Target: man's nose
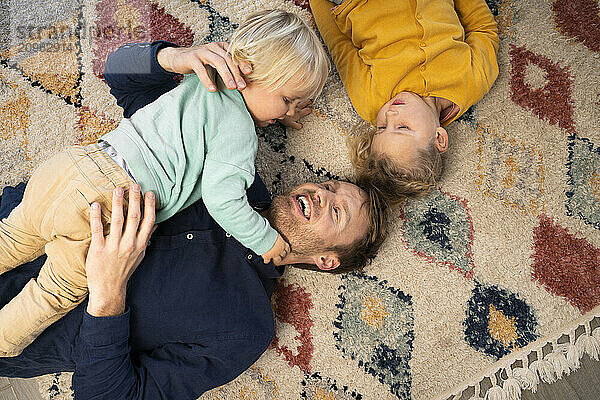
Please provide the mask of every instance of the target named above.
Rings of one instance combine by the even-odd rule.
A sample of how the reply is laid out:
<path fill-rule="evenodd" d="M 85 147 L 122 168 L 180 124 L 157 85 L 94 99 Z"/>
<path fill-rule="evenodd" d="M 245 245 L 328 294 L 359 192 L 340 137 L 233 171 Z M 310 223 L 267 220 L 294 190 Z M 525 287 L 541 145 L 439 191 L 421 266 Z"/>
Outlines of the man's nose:
<path fill-rule="evenodd" d="M 318 188 L 316 192 L 317 204 L 319 207 L 323 208 L 325 205 L 327 197 L 327 190 L 326 190 L 322 188 Z"/>

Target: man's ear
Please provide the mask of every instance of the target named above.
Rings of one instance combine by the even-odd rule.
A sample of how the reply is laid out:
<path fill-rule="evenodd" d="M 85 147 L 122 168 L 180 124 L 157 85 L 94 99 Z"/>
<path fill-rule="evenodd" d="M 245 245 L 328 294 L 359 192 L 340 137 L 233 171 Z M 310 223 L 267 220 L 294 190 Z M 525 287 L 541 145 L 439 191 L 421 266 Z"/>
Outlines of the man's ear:
<path fill-rule="evenodd" d="M 315 263 L 320 270 L 322 270 L 327 271 L 335 269 L 340 266 L 340 262 L 337 256 L 331 255 L 321 255 L 316 258 Z"/>
<path fill-rule="evenodd" d="M 436 130 L 435 135 L 434 144 L 437 149 L 441 153 L 445 152 L 448 148 L 448 134 L 446 130 L 442 127 L 438 127 Z"/>

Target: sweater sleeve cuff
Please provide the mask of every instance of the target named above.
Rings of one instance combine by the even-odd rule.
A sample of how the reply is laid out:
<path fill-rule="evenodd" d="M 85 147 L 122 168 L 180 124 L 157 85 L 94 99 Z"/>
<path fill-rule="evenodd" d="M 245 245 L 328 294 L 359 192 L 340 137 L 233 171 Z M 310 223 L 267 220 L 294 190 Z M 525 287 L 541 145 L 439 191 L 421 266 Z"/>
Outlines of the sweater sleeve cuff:
<path fill-rule="evenodd" d="M 279 235 L 279 234 L 276 230 L 269 226 L 267 230 L 263 239 L 253 248 L 251 248 L 256 254 L 261 255 L 269 251 L 274 245 Z"/>
<path fill-rule="evenodd" d="M 129 339 L 130 329 L 129 319 L 130 317 L 130 310 L 127 306 L 125 312 L 119 316 L 100 317 L 96 317 L 89 314 L 86 309 L 84 313 L 82 324 L 80 330 L 80 337 L 92 347 L 101 346 L 108 346 L 118 344 L 123 344 L 127 345 Z"/>
<path fill-rule="evenodd" d="M 175 76 L 179 74 L 166 71 L 158 62 L 157 57 L 158 51 L 163 48 L 170 47 L 180 47 L 179 45 L 166 41 L 162 40 L 158 40 L 151 43 L 152 49 L 152 54 L 151 73 L 154 74 L 160 73 L 169 76 Z"/>

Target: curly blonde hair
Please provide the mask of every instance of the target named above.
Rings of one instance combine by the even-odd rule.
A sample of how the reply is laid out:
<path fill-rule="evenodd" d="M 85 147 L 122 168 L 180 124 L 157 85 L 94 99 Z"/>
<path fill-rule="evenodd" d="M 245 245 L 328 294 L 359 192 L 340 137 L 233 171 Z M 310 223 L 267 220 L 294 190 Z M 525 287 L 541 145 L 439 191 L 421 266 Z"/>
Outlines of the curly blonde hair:
<path fill-rule="evenodd" d="M 402 165 L 396 160 L 384 154 L 372 152 L 371 147 L 376 128 L 364 121 L 353 128 L 353 135 L 348 135 L 347 142 L 350 152 L 350 159 L 356 169 L 358 180 L 370 183 L 381 191 L 388 204 L 393 205 L 400 203 L 406 199 L 422 196 L 430 190 L 439 181 L 444 169 L 444 158 L 432 141 L 428 147 L 419 150 L 413 165 Z"/>

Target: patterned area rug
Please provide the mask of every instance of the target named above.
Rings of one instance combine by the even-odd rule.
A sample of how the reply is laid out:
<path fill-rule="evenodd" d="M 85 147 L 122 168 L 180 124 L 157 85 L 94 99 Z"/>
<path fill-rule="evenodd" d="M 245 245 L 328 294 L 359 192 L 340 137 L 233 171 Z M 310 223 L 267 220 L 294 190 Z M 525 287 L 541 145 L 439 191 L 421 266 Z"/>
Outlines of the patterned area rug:
<path fill-rule="evenodd" d="M 203 395 L 202 399 L 399 399 L 519 398 L 521 390 L 534 390 L 540 381 L 551 382 L 577 368 L 581 357 L 598 358 L 599 349 L 600 283 L 600 13 L 598 0 L 488 0 L 501 29 L 500 76 L 489 94 L 451 127 L 448 171 L 441 185 L 421 201 L 411 201 L 392 214 L 392 234 L 373 264 L 363 272 L 334 276 L 289 269 L 279 284 L 272 303 L 277 322 L 275 340 L 256 364 L 233 382 Z M 166 39 L 183 45 L 225 39 L 249 11 L 278 7 L 296 13 L 314 26 L 306 0 L 115 0 L 59 0 L 41 3 L 28 0 L 12 0 L 0 10 L 0 186 L 23 182 L 37 164 L 69 143 L 87 143 L 116 126 L 121 114 L 102 79 L 105 56 L 125 42 Z M 301 131 L 287 131 L 278 126 L 260 130 L 259 171 L 274 194 L 307 180 L 352 176 L 344 139 L 357 120 L 338 76 L 333 71 L 323 94 Z M 40 391 L 46 399 L 71 399 L 70 373 L 39 377 Z"/>

